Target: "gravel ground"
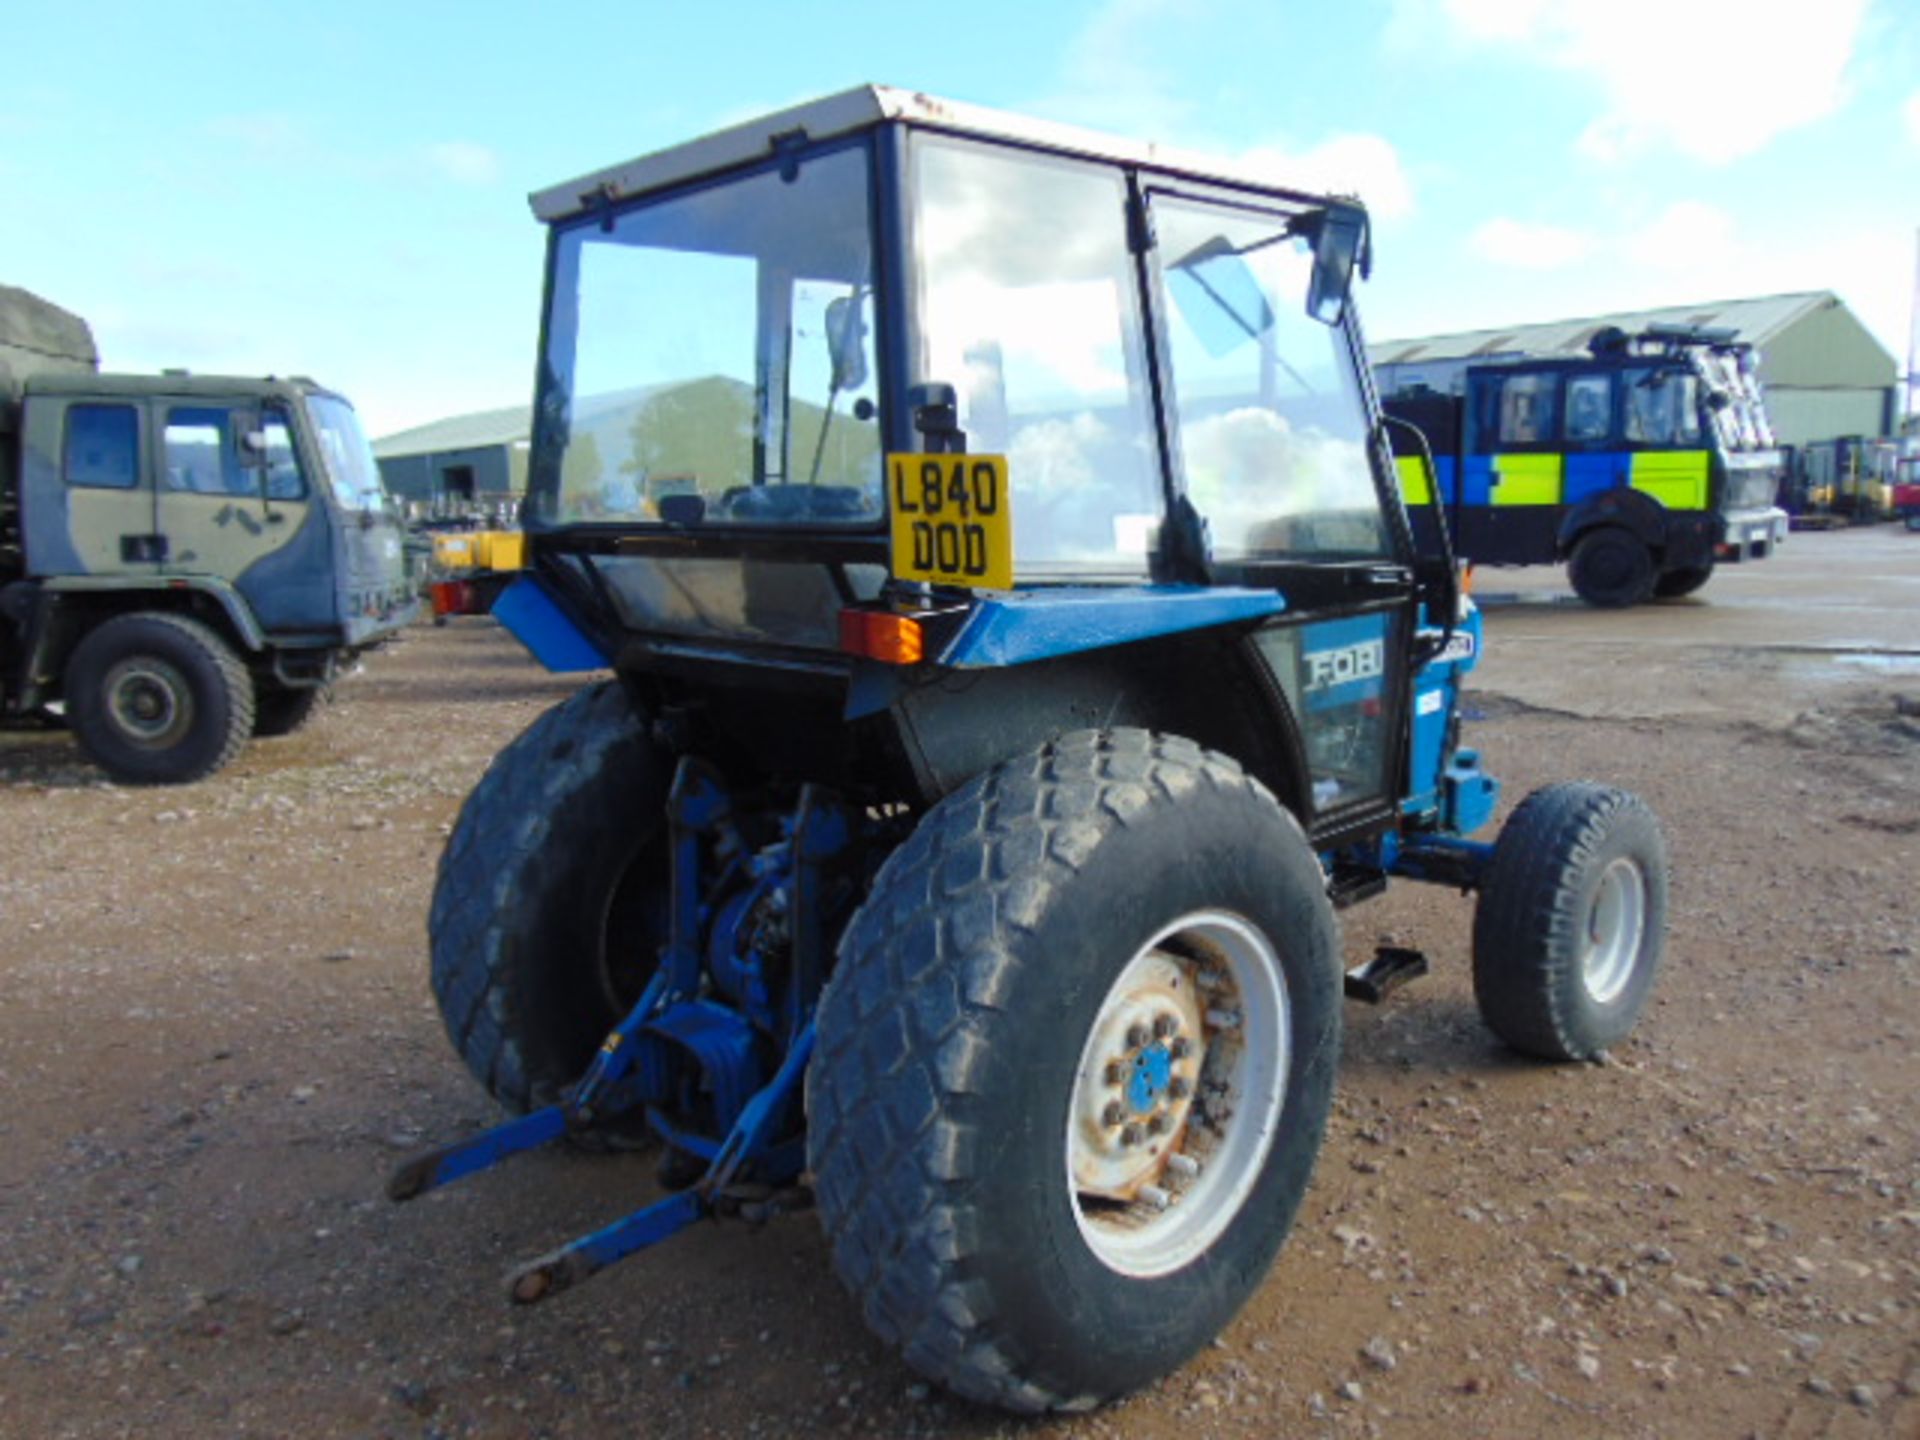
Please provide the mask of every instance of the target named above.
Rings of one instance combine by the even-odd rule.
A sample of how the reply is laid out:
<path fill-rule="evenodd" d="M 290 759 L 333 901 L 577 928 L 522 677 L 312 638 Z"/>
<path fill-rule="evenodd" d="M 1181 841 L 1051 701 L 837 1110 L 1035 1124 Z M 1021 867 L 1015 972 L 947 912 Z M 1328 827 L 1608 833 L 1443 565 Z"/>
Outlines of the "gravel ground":
<path fill-rule="evenodd" d="M 1781 561 L 1718 580 L 1692 605 L 1604 618 L 1557 604 L 1558 576 L 1519 577 L 1515 603 L 1496 605 L 1466 729 L 1514 800 L 1536 785 L 1580 775 L 1636 788 L 1665 819 L 1676 859 L 1667 971 L 1639 1035 L 1601 1066 L 1539 1067 L 1506 1053 L 1477 1022 L 1467 974 L 1470 902 L 1411 884 L 1344 916 L 1350 964 L 1384 941 L 1422 946 L 1436 972 L 1376 1009 L 1352 1005 L 1335 1119 L 1295 1233 L 1271 1278 L 1220 1342 L 1168 1382 L 1089 1417 L 1020 1423 L 932 1393 L 867 1334 L 836 1285 L 814 1220 L 702 1227 L 534 1311 L 504 1304 L 506 1268 L 653 1195 L 648 1159 L 545 1153 L 403 1209 L 382 1200 L 383 1174 L 404 1152 L 486 1122 L 490 1108 L 446 1045 L 425 982 L 424 922 L 436 856 L 461 799 L 496 749 L 571 686 L 542 675 L 487 621 L 420 630 L 368 661 L 306 733 L 256 745 L 230 770 L 191 788 L 135 791 L 102 783 L 58 733 L 0 732 L 0 1436 L 555 1436 L 833 1433 L 1106 1436 L 1908 1436 L 1920 1434 L 1920 1127 L 1913 1101 L 1920 1021 L 1920 715 L 1920 662 L 1835 663 L 1868 605 L 1782 650 L 1753 607 L 1803 573 Z M 1787 553 L 1827 575 L 1874 571 L 1909 598 L 1920 550 L 1867 533 L 1795 538 Z"/>

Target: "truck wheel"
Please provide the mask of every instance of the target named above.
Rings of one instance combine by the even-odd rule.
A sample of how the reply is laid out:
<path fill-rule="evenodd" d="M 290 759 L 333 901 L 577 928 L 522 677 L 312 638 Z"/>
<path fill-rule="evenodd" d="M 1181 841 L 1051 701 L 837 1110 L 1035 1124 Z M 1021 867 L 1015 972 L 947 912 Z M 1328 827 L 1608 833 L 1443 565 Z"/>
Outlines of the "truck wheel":
<path fill-rule="evenodd" d="M 517 1113 L 551 1102 L 582 1075 L 607 1032 L 638 999 L 651 972 L 658 940 L 664 935 L 667 881 L 664 806 L 669 771 L 647 734 L 647 723 L 615 681 L 587 687 L 541 716 L 498 755 L 461 810 L 439 864 L 429 920 L 432 987 L 448 1034 L 470 1069 L 500 1104 Z"/>
<path fill-rule="evenodd" d="M 1070 735 L 980 776 L 934 808 L 886 864 L 848 930 L 818 1014 L 818 1046 L 808 1078 L 809 1161 L 836 1268 L 875 1331 L 925 1374 L 971 1399 L 1025 1411 L 1082 1409 L 1154 1381 L 1211 1340 L 1263 1279 L 1294 1217 L 1324 1131 L 1340 1041 L 1338 942 L 1323 875 L 1295 820 L 1233 762 L 1183 740 L 1124 730 Z"/>
<path fill-rule="evenodd" d="M 257 692 L 253 731 L 256 737 L 270 738 L 291 734 L 305 725 L 316 711 L 323 696 L 323 688 L 318 686 L 290 688 L 274 685 L 262 685 Z"/>
<path fill-rule="evenodd" d="M 1586 1060 L 1623 1040 L 1631 1030 L 1651 990 L 1662 952 L 1667 912 L 1668 860 L 1664 837 L 1654 814 L 1633 794 L 1589 782 L 1552 785 L 1527 795 L 1499 835 L 1476 909 L 1473 940 L 1474 987 L 1481 1014 L 1493 1032 L 1516 1050 L 1548 1060 Z"/>
<path fill-rule="evenodd" d="M 1653 594 L 1658 598 L 1678 598 L 1693 593 L 1703 587 L 1714 574 L 1714 565 L 1676 569 L 1661 573 L 1654 582 Z"/>
<path fill-rule="evenodd" d="M 1654 582 L 1653 558 L 1647 546 L 1626 529 L 1616 526 L 1603 526 L 1587 531 L 1575 544 L 1569 563 L 1569 580 L 1582 601 L 1599 608 L 1626 608 L 1647 599 Z"/>
<path fill-rule="evenodd" d="M 105 621 L 82 639 L 67 665 L 64 686 L 69 722 L 83 751 L 117 780 L 139 784 L 191 782 L 213 773 L 237 755 L 252 729 L 255 696 L 251 678 L 238 656 L 212 628 L 187 616 L 143 611 Z"/>

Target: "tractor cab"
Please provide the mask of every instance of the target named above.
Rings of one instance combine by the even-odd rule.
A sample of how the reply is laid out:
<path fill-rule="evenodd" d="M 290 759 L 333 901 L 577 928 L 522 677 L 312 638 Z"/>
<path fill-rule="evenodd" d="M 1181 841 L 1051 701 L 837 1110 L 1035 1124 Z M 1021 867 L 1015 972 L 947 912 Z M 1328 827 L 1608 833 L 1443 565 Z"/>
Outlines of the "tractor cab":
<path fill-rule="evenodd" d="M 1332 1100 L 1344 992 L 1373 1000 L 1427 967 L 1417 951 L 1390 948 L 1345 976 L 1334 912 L 1404 877 L 1481 893 L 1474 981 L 1490 1026 L 1513 1046 L 1549 1059 L 1588 1059 L 1632 1028 L 1657 963 L 1667 890 L 1658 824 L 1632 796 L 1591 784 L 1536 791 L 1493 846 L 1463 838 L 1491 818 L 1498 790 L 1456 736 L 1456 688 L 1480 634 L 1446 567 L 1418 574 L 1350 299 L 1368 258 L 1366 213 L 1216 161 L 882 89 L 858 89 L 601 172 L 534 197 L 552 232 L 526 522 L 530 564 L 492 611 L 551 668 L 614 671 L 548 711 L 498 756 L 463 808 L 440 865 L 430 924 L 433 986 L 455 1048 L 513 1119 L 409 1160 L 388 1183 L 402 1201 L 567 1135 L 658 1146 L 663 1197 L 518 1269 L 511 1297 L 534 1303 L 704 1218 L 818 1208 L 841 1280 L 908 1362 L 966 1397 L 1023 1411 L 1083 1409 L 1165 1374 L 1214 1336 L 1264 1275 L 1300 1203 Z"/>
<path fill-rule="evenodd" d="M 1368 263 L 1366 214 L 1355 203 L 1308 196 L 1238 167 L 895 91 L 864 88 L 569 183 L 534 197 L 553 232 L 527 515 L 536 570 L 590 640 L 589 653 L 665 686 L 760 665 L 757 683 L 840 685 L 846 717 L 895 712 L 896 788 L 930 801 L 975 768 L 978 748 L 911 722 L 915 691 L 935 671 L 1038 668 L 1015 689 L 1109 648 L 1151 642 L 1169 681 L 1193 667 L 1167 654 L 1169 636 L 1230 625 L 1238 653 L 1204 661 L 1185 688 L 1232 683 L 1277 690 L 1290 717 L 1252 741 L 1305 819 L 1391 821 L 1416 638 L 1412 549 L 1369 386 L 1350 289 Z M 1007 720 L 1026 738 L 1058 720 L 1028 700 Z"/>

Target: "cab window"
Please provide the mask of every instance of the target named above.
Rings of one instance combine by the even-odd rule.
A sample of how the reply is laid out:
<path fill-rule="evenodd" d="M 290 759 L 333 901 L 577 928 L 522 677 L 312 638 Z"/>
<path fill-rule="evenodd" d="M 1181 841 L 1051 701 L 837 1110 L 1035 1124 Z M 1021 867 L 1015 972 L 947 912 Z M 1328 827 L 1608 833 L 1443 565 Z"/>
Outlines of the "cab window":
<path fill-rule="evenodd" d="M 1692 446 L 1700 443 L 1696 378 L 1691 374 L 1671 369 L 1636 368 L 1624 372 L 1626 402 L 1624 418 L 1625 439 L 1631 444 L 1654 446 Z"/>
<path fill-rule="evenodd" d="M 1549 373 L 1522 373 L 1506 377 L 1500 389 L 1498 434 L 1502 447 L 1536 445 L 1551 442 L 1557 433 L 1555 377 Z"/>
<path fill-rule="evenodd" d="M 138 482 L 138 412 L 132 405 L 104 404 L 73 404 L 67 409 L 62 472 L 67 485 L 97 488 L 132 489 Z"/>
<path fill-rule="evenodd" d="M 1163 506 L 1159 454 L 1148 393 L 1138 283 L 1127 241 L 1125 179 L 1107 167 L 945 137 L 921 136 L 914 140 L 915 234 L 919 295 L 916 369 L 920 379 L 953 385 L 969 451 L 1008 457 L 1016 574 L 1144 572 Z"/>
<path fill-rule="evenodd" d="M 164 447 L 163 488 L 172 492 L 234 496 L 256 493 L 252 477 L 240 463 L 230 411 L 222 407 L 174 406 L 167 411 L 163 442 Z"/>
<path fill-rule="evenodd" d="M 1571 377 L 1566 386 L 1565 437 L 1570 444 L 1590 444 L 1606 441 L 1611 434 L 1613 401 L 1612 378 L 1609 374 Z"/>
<path fill-rule="evenodd" d="M 1287 557 L 1374 558 L 1388 553 L 1387 532 L 1368 450 L 1365 406 L 1345 330 L 1312 319 L 1304 305 L 1314 256 L 1307 240 L 1289 234 L 1289 216 L 1158 194 L 1153 212 L 1177 452 L 1187 494 L 1207 523 L 1215 559 L 1229 561 Z"/>
<path fill-rule="evenodd" d="M 307 492 L 306 483 L 301 469 L 289 419 L 283 412 L 269 408 L 262 417 L 262 432 L 264 440 L 265 492 L 268 499 L 290 501 L 303 499 Z"/>

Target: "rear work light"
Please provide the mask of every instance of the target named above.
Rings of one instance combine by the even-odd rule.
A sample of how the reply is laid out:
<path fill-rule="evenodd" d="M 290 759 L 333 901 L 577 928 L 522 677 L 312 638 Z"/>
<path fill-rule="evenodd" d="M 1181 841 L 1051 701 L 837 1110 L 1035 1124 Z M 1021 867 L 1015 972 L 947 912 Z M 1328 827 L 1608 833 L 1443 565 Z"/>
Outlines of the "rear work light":
<path fill-rule="evenodd" d="M 844 609 L 839 614 L 839 646 L 845 652 L 880 662 L 899 665 L 917 664 L 925 658 L 925 647 L 922 627 L 917 619 L 883 611 Z"/>

